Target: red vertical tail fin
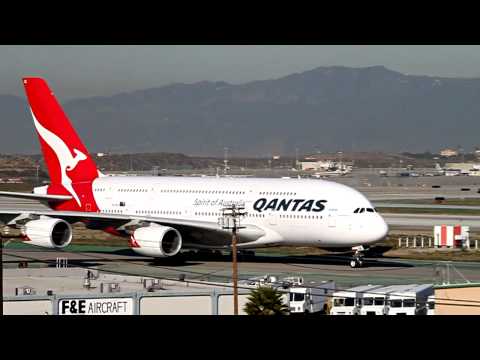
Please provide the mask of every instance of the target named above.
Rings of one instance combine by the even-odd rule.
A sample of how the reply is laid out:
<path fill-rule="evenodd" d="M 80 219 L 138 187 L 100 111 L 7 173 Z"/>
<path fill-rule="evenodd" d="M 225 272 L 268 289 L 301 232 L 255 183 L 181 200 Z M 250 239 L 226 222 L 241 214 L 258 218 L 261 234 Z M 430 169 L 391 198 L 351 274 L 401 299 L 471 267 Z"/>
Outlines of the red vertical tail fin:
<path fill-rule="evenodd" d="M 74 199 L 65 204 L 60 205 L 63 209 L 78 210 L 95 209 L 92 203 L 93 199 L 90 183 L 99 176 L 97 168 L 88 151 L 73 128 L 68 118 L 45 81 L 40 78 L 24 78 L 23 81 L 34 123 L 51 180 L 51 184 L 49 188 L 49 193 L 64 194 L 72 195 Z"/>

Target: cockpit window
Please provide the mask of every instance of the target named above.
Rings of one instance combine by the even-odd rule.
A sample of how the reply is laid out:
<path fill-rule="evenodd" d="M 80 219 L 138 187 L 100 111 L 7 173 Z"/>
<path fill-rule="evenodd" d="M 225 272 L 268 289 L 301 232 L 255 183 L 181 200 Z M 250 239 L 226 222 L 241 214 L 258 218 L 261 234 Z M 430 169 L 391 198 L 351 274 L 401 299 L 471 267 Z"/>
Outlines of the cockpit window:
<path fill-rule="evenodd" d="M 355 209 L 353 213 L 357 214 L 358 213 L 362 213 L 367 212 L 374 213 L 378 211 L 374 208 L 358 208 L 356 209 Z"/>

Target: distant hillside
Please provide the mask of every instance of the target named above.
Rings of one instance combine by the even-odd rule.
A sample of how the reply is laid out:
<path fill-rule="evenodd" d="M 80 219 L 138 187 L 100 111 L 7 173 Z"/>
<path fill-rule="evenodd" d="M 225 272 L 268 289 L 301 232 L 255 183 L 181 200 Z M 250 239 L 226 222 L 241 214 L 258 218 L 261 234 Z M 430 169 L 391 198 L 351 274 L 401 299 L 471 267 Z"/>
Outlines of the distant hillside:
<path fill-rule="evenodd" d="M 174 84 L 162 87 L 120 94 L 110 97 L 95 97 L 65 102 L 65 108 L 89 148 L 93 151 L 138 152 L 169 152 L 222 157 L 224 147 L 228 146 L 232 155 L 243 156 L 269 156 L 273 154 L 295 154 L 295 147 L 303 153 L 312 152 L 315 148 L 321 151 L 361 151 L 410 152 L 437 151 L 440 147 L 461 145 L 467 149 L 477 145 L 480 128 L 480 79 L 463 79 L 405 75 L 380 66 L 366 68 L 322 67 L 276 79 L 234 85 L 223 82 L 201 82 L 193 84 Z M 12 96 L 0 96 L 0 113 L 4 131 L 0 131 L 0 152 L 15 153 L 39 152 L 28 109 L 23 99 Z"/>

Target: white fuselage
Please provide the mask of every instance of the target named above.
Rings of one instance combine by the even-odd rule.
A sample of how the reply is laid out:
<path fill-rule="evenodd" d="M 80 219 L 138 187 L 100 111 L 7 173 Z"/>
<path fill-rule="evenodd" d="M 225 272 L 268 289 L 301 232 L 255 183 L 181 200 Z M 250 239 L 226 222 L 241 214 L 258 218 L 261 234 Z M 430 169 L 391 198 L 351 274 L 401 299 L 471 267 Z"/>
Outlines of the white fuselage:
<path fill-rule="evenodd" d="M 228 202 L 244 203 L 247 214 L 242 220 L 242 225 L 251 225 L 261 229 L 266 234 L 259 239 L 255 239 L 253 246 L 283 245 L 329 247 L 347 247 L 372 244 L 386 237 L 388 228 L 382 217 L 376 211 L 364 195 L 349 187 L 333 182 L 321 180 L 293 179 L 260 179 L 201 177 L 115 177 L 107 176 L 96 179 L 93 183 L 93 193 L 100 212 L 110 214 L 121 214 L 142 217 L 163 218 L 187 221 L 199 221 L 216 224 L 221 216 L 221 209 Z M 360 213 L 359 208 L 366 209 Z"/>

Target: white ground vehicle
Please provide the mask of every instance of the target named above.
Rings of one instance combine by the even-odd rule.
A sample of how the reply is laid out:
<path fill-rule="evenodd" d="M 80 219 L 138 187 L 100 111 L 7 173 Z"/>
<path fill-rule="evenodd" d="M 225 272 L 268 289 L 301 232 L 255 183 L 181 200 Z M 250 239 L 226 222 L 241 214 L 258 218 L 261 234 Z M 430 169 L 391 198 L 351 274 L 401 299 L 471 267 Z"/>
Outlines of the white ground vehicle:
<path fill-rule="evenodd" d="M 240 281 L 245 285 L 252 285 L 257 287 L 266 286 L 270 286 L 274 284 L 279 280 L 276 276 L 271 275 L 267 275 L 255 277 L 249 279 L 244 281 Z"/>
<path fill-rule="evenodd" d="M 414 284 L 405 289 L 393 292 L 389 295 L 387 315 L 427 315 L 428 308 L 427 304 L 429 297 L 434 294 L 433 284 L 426 284 L 418 285 Z"/>
<path fill-rule="evenodd" d="M 427 315 L 435 315 L 435 295 L 432 295 L 428 297 L 427 304 L 428 308 L 427 309 Z"/>
<path fill-rule="evenodd" d="M 339 291 L 333 293 L 333 305 L 330 311 L 330 315 L 358 315 L 360 311 L 361 300 L 364 296 L 368 296 L 368 292 L 374 291 L 378 288 L 382 288 L 382 285 L 362 285 L 347 290 Z"/>
<path fill-rule="evenodd" d="M 293 285 L 298 285 L 296 286 L 303 285 L 304 281 L 303 277 L 293 276 L 291 277 L 286 277 L 281 280 L 282 282 L 283 283 Z"/>
<path fill-rule="evenodd" d="M 289 290 L 289 301 L 290 313 L 316 313 L 325 311 L 326 309 L 327 302 L 335 290 L 335 282 L 328 280 L 330 281 L 324 281 L 320 283 L 314 282 L 309 283 L 307 287 L 293 285 Z"/>
<path fill-rule="evenodd" d="M 284 280 L 279 281 L 276 276 L 267 274 L 263 276 L 253 277 L 247 280 L 243 280 L 239 281 L 239 285 L 243 287 L 249 287 L 253 289 L 261 287 L 271 287 L 276 289 L 282 294 L 281 298 L 284 305 L 285 303 L 288 307 L 289 299 L 289 287 L 291 282 L 286 283 Z M 303 278 L 299 277 L 294 278 L 303 283 Z M 294 279 L 292 278 L 286 278 L 289 279 Z"/>
<path fill-rule="evenodd" d="M 411 285 L 393 285 L 389 286 L 379 287 L 371 292 L 373 293 L 365 294 L 361 300 L 360 315 L 386 315 L 388 311 L 388 300 L 391 293 L 398 293 L 411 287 Z"/>

